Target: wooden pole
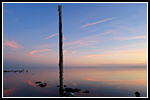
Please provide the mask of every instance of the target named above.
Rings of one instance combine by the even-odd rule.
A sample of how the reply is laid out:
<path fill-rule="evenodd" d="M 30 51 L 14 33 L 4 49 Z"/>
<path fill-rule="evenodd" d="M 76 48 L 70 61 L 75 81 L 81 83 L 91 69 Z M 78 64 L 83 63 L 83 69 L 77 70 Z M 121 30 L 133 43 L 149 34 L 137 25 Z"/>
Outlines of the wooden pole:
<path fill-rule="evenodd" d="M 63 96 L 64 92 L 63 78 L 63 46 L 62 33 L 62 5 L 58 5 L 59 17 L 59 73 L 60 77 L 59 75 L 60 82 L 60 86 L 59 88 L 60 94 L 60 96 Z"/>

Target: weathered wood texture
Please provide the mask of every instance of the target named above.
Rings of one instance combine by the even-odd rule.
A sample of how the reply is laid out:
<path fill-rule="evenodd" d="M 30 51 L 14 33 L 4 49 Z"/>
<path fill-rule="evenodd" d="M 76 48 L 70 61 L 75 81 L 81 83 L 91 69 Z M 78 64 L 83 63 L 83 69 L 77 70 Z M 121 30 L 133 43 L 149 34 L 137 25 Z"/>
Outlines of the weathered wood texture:
<path fill-rule="evenodd" d="M 60 92 L 60 96 L 63 96 L 64 89 L 63 80 L 63 40 L 62 35 L 63 37 L 62 30 L 62 5 L 58 5 L 59 17 L 59 74 L 60 86 L 59 90 Z"/>

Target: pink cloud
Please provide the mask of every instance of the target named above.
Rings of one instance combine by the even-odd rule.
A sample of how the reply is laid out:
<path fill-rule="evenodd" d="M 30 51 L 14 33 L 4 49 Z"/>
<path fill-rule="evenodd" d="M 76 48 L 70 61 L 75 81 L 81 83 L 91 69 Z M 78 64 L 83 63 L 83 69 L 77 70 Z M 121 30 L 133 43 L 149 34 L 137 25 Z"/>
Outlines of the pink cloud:
<path fill-rule="evenodd" d="M 118 18 L 119 17 L 114 17 L 116 18 L 112 18 L 106 19 L 92 23 L 86 24 L 80 27 L 81 28 L 89 26 L 100 23 L 110 20 Z"/>
<path fill-rule="evenodd" d="M 24 58 L 22 57 L 18 58 L 21 60 Z"/>
<path fill-rule="evenodd" d="M 78 47 L 89 46 L 94 44 L 97 43 L 96 38 L 98 37 L 94 36 L 92 37 L 86 37 L 79 40 L 67 43 L 64 44 L 64 46 L 69 46 Z"/>
<path fill-rule="evenodd" d="M 64 38 L 63 36 L 63 40 L 66 40 L 65 36 Z"/>
<path fill-rule="evenodd" d="M 29 53 L 31 54 L 31 55 L 36 52 L 38 51 L 35 50 Z"/>
<path fill-rule="evenodd" d="M 71 42 L 69 43 L 65 43 L 64 46 L 67 46 L 79 44 L 82 40 L 78 40 L 78 41 Z"/>
<path fill-rule="evenodd" d="M 96 57 L 105 56 L 111 56 L 108 54 L 100 54 L 98 55 L 87 55 L 86 58 Z"/>
<path fill-rule="evenodd" d="M 55 33 L 57 34 L 54 34 L 44 39 L 48 39 L 53 37 L 54 36 L 59 34 L 60 33 Z"/>
<path fill-rule="evenodd" d="M 85 58 L 99 59 L 102 59 L 98 57 L 111 56 L 124 55 L 146 55 L 147 53 L 147 51 L 145 50 L 127 50 L 125 51 L 106 51 L 102 53 L 104 54 L 90 55 L 85 56 Z"/>
<path fill-rule="evenodd" d="M 58 45 L 59 44 L 43 44 L 45 45 L 35 46 L 35 48 L 43 49 L 41 48 L 47 48 Z"/>
<path fill-rule="evenodd" d="M 31 55 L 36 52 L 42 52 L 47 51 L 51 51 L 51 49 L 44 49 L 40 50 L 35 50 L 30 52 L 30 56 Z"/>
<path fill-rule="evenodd" d="M 73 82 L 70 83 L 74 86 L 77 86 L 77 84 Z"/>
<path fill-rule="evenodd" d="M 78 51 L 73 51 L 72 54 L 77 52 Z"/>
<path fill-rule="evenodd" d="M 15 48 L 19 48 L 20 47 L 19 44 L 16 43 L 16 42 L 5 40 L 5 43 L 4 41 L 3 46 L 9 46 Z"/>
<path fill-rule="evenodd" d="M 43 50 L 39 50 L 38 52 L 50 51 L 52 49 L 41 49 Z"/>
<path fill-rule="evenodd" d="M 68 50 L 64 50 L 64 53 L 68 52 L 66 51 Z"/>
<path fill-rule="evenodd" d="M 92 81 L 102 81 L 99 79 L 90 78 L 86 78 L 81 80 Z"/>
<path fill-rule="evenodd" d="M 117 37 L 114 39 L 121 40 L 127 40 L 138 39 L 147 38 L 147 36 L 138 36 L 134 37 Z"/>

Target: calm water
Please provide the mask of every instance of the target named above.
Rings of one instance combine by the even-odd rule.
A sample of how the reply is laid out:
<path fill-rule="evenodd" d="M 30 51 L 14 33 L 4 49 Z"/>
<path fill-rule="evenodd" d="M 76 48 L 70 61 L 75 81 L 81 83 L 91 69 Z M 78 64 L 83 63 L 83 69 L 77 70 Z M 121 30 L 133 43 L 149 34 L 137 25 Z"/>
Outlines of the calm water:
<path fill-rule="evenodd" d="M 69 88 L 78 88 L 82 90 L 77 93 L 73 93 L 78 97 L 135 97 L 135 93 L 136 91 L 140 92 L 142 98 L 147 96 L 147 69 L 145 68 L 65 68 L 64 71 L 64 82 L 67 86 Z M 24 72 L 18 73 L 20 72 L 4 72 L 3 75 L 3 96 L 10 97 L 58 97 L 59 95 L 59 88 L 56 86 L 59 85 L 59 69 L 57 68 L 24 68 Z M 47 83 L 47 86 L 43 87 L 37 86 L 39 85 L 34 82 L 39 81 L 43 83 Z M 22 70 L 22 68 L 16 68 L 10 69 L 11 68 L 3 70 Z M 83 93 L 81 92 L 85 90 L 89 90 L 89 93 Z M 28 70 L 28 72 L 25 71 Z"/>

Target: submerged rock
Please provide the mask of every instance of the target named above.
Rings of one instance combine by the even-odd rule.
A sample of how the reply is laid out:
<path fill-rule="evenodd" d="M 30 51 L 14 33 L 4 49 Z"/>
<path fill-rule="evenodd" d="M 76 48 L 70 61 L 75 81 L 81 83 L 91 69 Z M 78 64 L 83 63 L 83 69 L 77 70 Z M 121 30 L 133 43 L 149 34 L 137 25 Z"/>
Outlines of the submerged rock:
<path fill-rule="evenodd" d="M 89 90 L 86 90 L 81 93 L 89 93 Z"/>
<path fill-rule="evenodd" d="M 81 91 L 81 89 L 75 88 L 76 89 L 70 88 L 65 88 L 65 91 L 68 92 L 77 92 Z"/>
<path fill-rule="evenodd" d="M 36 81 L 38 82 L 34 82 L 37 84 L 42 83 L 40 81 Z"/>
<path fill-rule="evenodd" d="M 7 70 L 4 70 L 4 72 L 12 72 L 16 73 L 17 72 L 21 73 L 24 72 L 24 68 L 23 70 L 9 70 L 11 71 Z M 28 72 L 28 70 L 25 71 Z"/>
<path fill-rule="evenodd" d="M 137 90 L 135 93 L 136 97 L 140 97 L 140 94 Z"/>
<path fill-rule="evenodd" d="M 44 87 L 48 85 L 45 83 L 41 83 L 37 86 Z"/>
<path fill-rule="evenodd" d="M 55 86 L 58 87 L 60 87 L 60 85 Z M 65 88 L 67 85 L 64 85 Z"/>
<path fill-rule="evenodd" d="M 75 97 L 76 95 L 75 94 L 70 92 L 68 92 L 64 93 L 64 96 L 67 97 Z"/>
<path fill-rule="evenodd" d="M 82 90 L 77 88 L 76 88 L 75 87 L 74 92 L 78 92 Z"/>
<path fill-rule="evenodd" d="M 4 72 L 10 72 L 12 71 L 8 71 L 4 70 Z"/>
<path fill-rule="evenodd" d="M 74 89 L 70 88 L 65 88 L 65 91 L 68 92 L 74 92 Z"/>

